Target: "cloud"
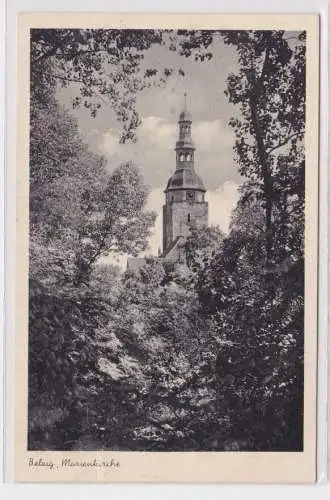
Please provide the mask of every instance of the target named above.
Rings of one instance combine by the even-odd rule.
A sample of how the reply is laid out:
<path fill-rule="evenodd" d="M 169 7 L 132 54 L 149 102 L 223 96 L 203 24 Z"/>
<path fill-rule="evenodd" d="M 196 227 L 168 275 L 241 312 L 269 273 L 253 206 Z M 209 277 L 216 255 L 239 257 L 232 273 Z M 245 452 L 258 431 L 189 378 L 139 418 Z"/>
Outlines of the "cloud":
<path fill-rule="evenodd" d="M 238 189 L 239 185 L 236 183 L 231 181 L 227 181 L 214 191 L 208 191 L 206 194 L 206 199 L 209 204 L 209 225 L 217 225 L 226 233 L 228 233 L 232 210 L 236 207 L 239 197 Z"/>
<path fill-rule="evenodd" d="M 150 116 L 143 119 L 137 131 L 137 143 L 133 144 L 120 144 L 118 131 L 114 128 L 110 128 L 101 135 L 98 147 L 101 153 L 111 156 L 119 154 L 126 157 L 139 150 L 144 151 L 145 156 L 152 154 L 161 156 L 164 151 L 170 152 L 174 148 L 176 137 L 176 125 L 168 122 L 160 117 Z"/>
<path fill-rule="evenodd" d="M 143 149 L 146 155 L 151 154 L 161 157 L 164 150 L 168 153 L 174 150 L 178 134 L 178 125 L 167 121 L 162 118 L 154 116 L 150 116 L 142 119 L 141 124 L 137 131 L 137 144 L 119 144 L 119 135 L 116 129 L 110 128 L 101 135 L 99 143 L 99 149 L 103 154 L 107 154 L 111 156 L 118 153 L 126 155 L 135 150 L 139 149 Z M 204 121 L 193 124 L 193 137 L 198 151 L 210 153 L 228 148 L 232 148 L 233 142 L 233 135 L 221 119 L 210 121 Z M 157 150 L 151 148 L 156 146 Z"/>
<path fill-rule="evenodd" d="M 175 145 L 177 126 L 174 124 L 168 122 L 160 117 L 151 116 L 142 119 L 142 123 L 138 130 L 137 135 L 138 141 L 142 143 L 142 145 L 149 146 L 156 146 L 162 150 L 166 149 L 167 151 L 171 151 Z"/>
<path fill-rule="evenodd" d="M 230 130 L 226 126 L 222 120 L 218 119 L 217 120 L 200 122 L 195 125 L 193 131 L 193 135 L 197 146 L 199 151 L 211 153 L 216 151 L 217 152 L 220 150 L 227 149 L 228 147 L 232 148 L 233 136 Z"/>
<path fill-rule="evenodd" d="M 209 225 L 217 225 L 226 233 L 228 233 L 232 210 L 235 208 L 238 200 L 238 184 L 231 182 L 226 182 L 217 189 L 206 192 L 206 200 L 209 204 Z M 163 207 L 165 197 L 162 189 L 156 188 L 151 191 L 147 204 L 147 209 L 156 211 L 158 215 L 149 243 L 150 249 L 149 253 L 157 255 L 158 251 L 158 248 L 162 248 L 162 236 L 163 232 L 162 223 L 162 205 Z"/>
<path fill-rule="evenodd" d="M 100 143 L 99 146 L 102 153 L 111 156 L 118 154 L 122 148 L 120 147 L 119 138 L 118 132 L 114 129 L 110 128 L 102 135 L 102 138 Z"/>
<path fill-rule="evenodd" d="M 93 150 L 100 151 L 107 156 L 110 171 L 123 161 L 132 160 L 140 167 L 148 184 L 155 188 L 164 185 L 175 167 L 175 141 L 177 137 L 177 120 L 184 103 L 184 93 L 187 93 L 187 104 L 193 118 L 193 135 L 196 145 L 196 169 L 203 179 L 207 189 L 214 190 L 220 185 L 227 181 L 239 182 L 240 178 L 233 161 L 233 147 L 235 138 L 232 130 L 226 125 L 233 116 L 241 116 L 239 107 L 230 102 L 224 91 L 227 87 L 227 77 L 232 73 L 236 73 L 238 68 L 238 55 L 235 48 L 224 43 L 223 36 L 214 36 L 214 40 L 209 48 L 213 55 L 211 61 L 200 62 L 190 58 L 185 58 L 161 45 L 155 45 L 146 52 L 141 67 L 141 75 L 146 68 L 158 68 L 160 75 L 165 67 L 174 71 L 164 85 L 153 85 L 137 93 L 136 107 L 142 122 L 138 132 L 138 144 L 123 146 L 119 144 L 119 137 L 123 124 L 118 121 L 110 102 L 108 106 L 102 104 L 95 118 L 91 118 L 89 110 L 82 106 L 73 111 L 79 122 L 79 130 L 86 135 L 86 141 Z M 75 84 L 59 90 L 60 101 L 72 111 L 71 99 L 77 95 L 78 90 Z M 179 69 L 183 70 L 185 76 L 179 75 Z"/>
<path fill-rule="evenodd" d="M 155 255 L 157 255 L 159 249 L 162 250 L 163 242 L 162 243 L 163 227 L 163 217 L 162 208 L 164 204 L 165 199 L 164 190 L 160 188 L 156 188 L 151 190 L 147 203 L 146 209 L 149 210 L 154 211 L 158 214 L 155 222 L 149 242 L 150 252 Z"/>

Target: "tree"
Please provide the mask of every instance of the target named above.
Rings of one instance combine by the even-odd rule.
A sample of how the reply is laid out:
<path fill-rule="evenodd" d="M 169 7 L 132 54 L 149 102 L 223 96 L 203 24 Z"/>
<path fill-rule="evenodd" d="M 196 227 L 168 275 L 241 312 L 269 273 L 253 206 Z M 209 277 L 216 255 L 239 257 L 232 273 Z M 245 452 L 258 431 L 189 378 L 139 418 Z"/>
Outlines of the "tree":
<path fill-rule="evenodd" d="M 155 213 L 143 211 L 149 192 L 137 168 L 129 163 L 119 166 L 111 175 L 107 172 L 104 158 L 91 153 L 80 138 L 76 121 L 55 103 L 47 107 L 35 102 L 31 115 L 30 158 L 30 208 L 31 258 L 34 259 L 35 251 L 41 257 L 44 248 L 48 249 L 49 256 L 54 255 L 55 262 L 60 265 L 59 249 L 66 254 L 65 268 L 73 280 L 79 281 L 85 279 L 98 258 L 111 252 L 136 254 L 146 249 L 148 236 L 155 219 Z"/>
<path fill-rule="evenodd" d="M 240 106 L 242 118 L 233 118 L 230 123 L 234 129 L 237 137 L 235 148 L 237 155 L 240 173 L 260 185 L 265 206 L 266 262 L 270 265 L 273 259 L 274 231 L 273 210 L 277 191 L 277 183 L 281 179 L 282 169 L 285 164 L 294 164 L 293 174 L 297 174 L 297 167 L 302 166 L 305 119 L 305 32 L 299 33 L 294 48 L 290 47 L 285 31 L 245 31 L 243 32 L 229 32 L 224 34 L 225 43 L 235 46 L 239 56 L 239 72 L 229 76 L 227 94 L 231 102 Z"/>
<path fill-rule="evenodd" d="M 193 53 L 196 60 L 202 61 L 211 59 L 212 55 L 207 49 L 213 38 L 214 31 L 204 31 L 132 29 L 32 29 L 31 34 L 31 97 L 46 105 L 50 96 L 54 97 L 57 86 L 76 88 L 77 92 L 72 101 L 73 107 L 83 106 L 90 110 L 92 116 L 96 116 L 98 109 L 103 105 L 110 105 L 116 116 L 123 126 L 121 140 L 123 142 L 136 140 L 136 129 L 141 123 L 135 104 L 137 94 L 145 88 L 155 85 L 163 85 L 173 73 L 173 68 L 148 67 L 144 61 L 145 54 L 153 47 L 162 45 L 170 51 L 176 51 L 181 55 L 188 57 Z M 185 72 L 179 67 L 178 74 L 182 78 Z"/>
<path fill-rule="evenodd" d="M 191 234 L 187 239 L 185 243 L 186 258 L 188 267 L 196 272 L 205 266 L 208 261 L 216 251 L 218 251 L 221 245 L 224 235 L 218 226 L 207 226 L 200 228 L 195 227 L 191 228 Z"/>
<path fill-rule="evenodd" d="M 202 316 L 196 291 L 174 281 L 164 283 L 165 271 L 160 260 L 152 258 L 136 271 L 128 271 L 117 281 L 115 294 L 109 292 L 107 322 L 98 327 L 95 351 L 101 361 L 99 372 L 103 381 L 98 392 L 88 402 L 89 423 L 93 434 L 92 442 L 97 439 L 107 449 L 180 450 L 183 445 L 186 450 L 201 449 L 221 449 L 222 443 L 218 435 L 225 432 L 224 424 L 219 431 L 219 411 L 223 419 L 223 401 L 216 402 L 215 390 L 210 383 L 218 339 L 211 320 Z"/>
<path fill-rule="evenodd" d="M 198 283 L 200 296 L 206 314 L 211 314 L 222 329 L 224 338 L 231 342 L 228 348 L 219 353 L 217 363 L 220 378 L 227 374 L 231 380 L 225 395 L 228 404 L 228 414 L 233 422 L 233 436 L 237 440 L 248 439 L 244 446 L 262 450 L 302 449 L 303 383 L 303 307 L 304 287 L 303 281 L 304 258 L 303 240 L 304 230 L 304 170 L 305 76 L 305 33 L 298 34 L 294 46 L 290 45 L 285 32 L 228 32 L 223 34 L 226 43 L 236 47 L 239 57 L 239 71 L 229 76 L 227 94 L 232 103 L 239 105 L 242 117 L 230 120 L 237 138 L 235 147 L 239 172 L 248 179 L 241 188 L 241 196 L 232 221 L 230 234 L 224 241 L 220 253 L 213 258 L 202 274 Z"/>
<path fill-rule="evenodd" d="M 100 282 L 96 285 L 97 258 L 110 252 L 130 252 L 134 254 L 147 247 L 147 240 L 155 215 L 144 210 L 148 191 L 137 168 L 130 164 L 121 165 L 110 174 L 106 172 L 104 159 L 90 153 L 80 138 L 76 122 L 53 102 L 51 115 L 48 119 L 46 113 L 49 108 L 38 102 L 33 110 L 31 123 L 30 202 L 29 373 L 29 449 L 71 449 L 88 426 L 87 403 L 92 394 L 99 392 L 103 379 L 98 366 L 100 353 L 97 349 L 96 336 L 97 329 L 108 322 L 109 306 L 116 278 L 113 273 L 107 294 Z M 66 135 L 56 134 L 55 130 L 64 130 Z"/>
<path fill-rule="evenodd" d="M 77 84 L 76 105 L 84 104 L 94 116 L 101 101 L 107 97 L 124 127 L 122 140 L 133 139 L 139 121 L 135 108 L 135 96 L 156 74 L 156 69 L 143 67 L 143 54 L 155 44 L 165 43 L 182 55 L 206 61 L 212 57 L 211 46 L 216 31 L 161 32 L 156 30 L 68 30 L 33 30 L 31 40 L 31 125 L 29 392 L 29 449 L 63 449 L 228 450 L 300 450 L 302 445 L 304 208 L 304 34 L 300 34 L 294 47 L 283 32 L 222 32 L 225 42 L 237 48 L 239 59 L 238 73 L 228 78 L 228 98 L 241 109 L 242 118 L 231 120 L 237 137 L 236 150 L 239 170 L 248 180 L 241 186 L 239 202 L 233 216 L 229 234 L 224 236 L 218 228 L 193 229 L 186 243 L 187 267 L 169 272 L 159 259 L 149 258 L 141 269 L 119 273 L 117 268 L 100 266 L 99 259 L 111 252 L 136 254 L 145 250 L 155 215 L 145 211 L 148 190 L 137 168 L 129 163 L 117 167 L 110 176 L 103 158 L 91 153 L 81 139 L 75 120 L 55 102 L 56 84 Z"/>
<path fill-rule="evenodd" d="M 163 44 L 165 31 L 160 30 L 98 29 L 32 29 L 31 34 L 31 95 L 40 102 L 46 103 L 58 84 L 65 87 L 69 85 L 77 87 L 77 94 L 73 100 L 73 107 L 82 105 L 90 110 L 93 117 L 102 104 L 110 104 L 117 117 L 123 123 L 122 141 L 135 139 L 135 130 L 139 123 L 139 118 L 135 106 L 136 94 L 144 88 L 153 84 L 159 69 L 143 67 L 144 54 L 153 46 Z M 171 69 L 165 68 L 156 83 L 163 83 L 171 73 Z"/>
<path fill-rule="evenodd" d="M 110 177 L 101 198 L 104 205 L 103 211 L 99 215 L 97 222 L 93 220 L 85 225 L 80 229 L 79 236 L 80 249 L 77 253 L 77 266 L 81 272 L 77 280 L 83 280 L 90 272 L 91 267 L 101 255 L 107 255 L 111 252 L 118 253 L 127 253 L 133 255 L 138 255 L 138 253 L 147 249 L 149 236 L 156 217 L 155 212 L 145 212 L 144 208 L 147 201 L 148 190 L 138 169 L 132 164 L 127 163 L 117 168 Z"/>
<path fill-rule="evenodd" d="M 245 192 L 243 187 L 239 204 L 233 215 L 230 233 L 223 241 L 220 252 L 216 253 L 200 275 L 196 286 L 201 300 L 203 313 L 208 317 L 213 317 L 223 343 L 218 351 L 215 371 L 218 390 L 225 402 L 227 415 L 231 425 L 230 439 L 239 445 L 239 449 L 268 450 L 300 450 L 302 445 L 303 349 L 303 260 L 297 256 L 270 269 L 265 267 L 265 235 L 264 231 L 265 213 L 258 197 L 242 201 Z"/>

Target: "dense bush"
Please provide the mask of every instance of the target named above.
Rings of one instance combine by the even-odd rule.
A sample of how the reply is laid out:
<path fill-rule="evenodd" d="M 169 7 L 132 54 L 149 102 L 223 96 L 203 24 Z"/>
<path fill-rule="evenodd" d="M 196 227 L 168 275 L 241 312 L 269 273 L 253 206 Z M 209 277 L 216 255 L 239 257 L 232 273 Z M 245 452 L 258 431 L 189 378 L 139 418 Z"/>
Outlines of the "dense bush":
<path fill-rule="evenodd" d="M 110 253 L 136 255 L 145 250 L 156 215 L 144 210 L 149 192 L 138 170 L 132 163 L 106 168 L 105 159 L 90 152 L 81 138 L 76 121 L 55 102 L 55 80 L 60 77 L 66 86 L 72 78 L 81 80 L 80 93 L 93 116 L 98 108 L 92 98 L 93 89 L 109 94 L 111 104 L 124 124 L 123 139 L 132 138 L 139 122 L 133 101 L 137 91 L 148 85 L 138 70 L 144 51 L 163 41 L 161 31 L 130 32 L 81 30 L 34 30 L 32 40 L 30 163 L 29 410 L 29 449 L 210 450 L 301 450 L 303 445 L 304 249 L 304 109 L 305 33 L 298 34 L 295 46 L 290 46 L 283 32 L 222 32 L 225 42 L 235 47 L 239 56 L 238 74 L 228 76 L 227 96 L 240 110 L 241 119 L 230 120 L 237 138 L 235 149 L 237 168 L 245 178 L 227 236 L 215 227 L 194 230 L 186 242 L 186 265 L 171 268 L 152 256 L 140 269 L 123 273 L 115 266 L 103 266 L 99 258 Z M 215 34 L 211 32 L 182 32 L 167 39 L 182 56 L 208 60 L 213 55 L 207 51 Z M 117 77 L 109 80 L 104 69 L 104 55 L 112 48 Z M 124 93 L 119 95 L 115 85 L 122 80 Z M 154 69 L 148 69 L 144 78 L 156 75 Z"/>

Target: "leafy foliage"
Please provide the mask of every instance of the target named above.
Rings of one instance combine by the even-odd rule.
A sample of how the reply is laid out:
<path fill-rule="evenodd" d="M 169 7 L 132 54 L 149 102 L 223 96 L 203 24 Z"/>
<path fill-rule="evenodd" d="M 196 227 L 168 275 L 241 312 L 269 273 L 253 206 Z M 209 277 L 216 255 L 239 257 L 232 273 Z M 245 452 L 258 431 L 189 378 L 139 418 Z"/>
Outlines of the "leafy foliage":
<path fill-rule="evenodd" d="M 292 49 L 283 31 L 246 31 L 225 33 L 225 43 L 236 46 L 239 57 L 240 69 L 238 73 L 229 75 L 227 94 L 231 102 L 240 106 L 240 118 L 232 118 L 230 123 L 234 129 L 237 137 L 235 148 L 240 173 L 255 183 L 261 190 L 265 213 L 267 264 L 271 264 L 274 250 L 274 233 L 273 214 L 274 206 L 283 196 L 281 186 L 283 175 L 287 175 L 286 186 L 295 185 L 295 178 L 302 178 L 302 174 L 304 154 L 303 144 L 305 121 L 305 32 L 298 35 L 296 43 Z"/>
<path fill-rule="evenodd" d="M 222 231 L 216 226 L 212 226 L 208 227 L 204 227 L 199 229 L 195 228 L 191 228 L 191 234 L 187 239 L 185 243 L 185 248 L 187 265 L 195 272 L 204 268 L 207 263 L 212 256 L 219 251 L 224 235 Z"/>
<path fill-rule="evenodd" d="M 255 450 L 301 449 L 302 436 L 303 348 L 303 301 L 304 293 L 302 256 L 281 262 L 279 266 L 266 270 L 265 237 L 263 239 L 264 213 L 260 205 L 236 210 L 230 234 L 223 242 L 222 251 L 213 258 L 205 272 L 200 274 L 198 283 L 200 298 L 206 314 L 212 315 L 221 329 L 226 348 L 222 349 L 217 358 L 217 373 L 230 381 L 225 398 L 229 404 L 227 411 L 233 424 L 232 440 L 245 441 Z"/>
<path fill-rule="evenodd" d="M 292 44 L 281 31 L 222 32 L 225 43 L 235 47 L 239 58 L 238 72 L 228 77 L 227 98 L 240 109 L 240 114 L 231 120 L 236 136 L 236 165 L 245 178 L 227 236 L 216 227 L 194 229 L 185 242 L 186 266 L 167 267 L 160 259 L 149 257 L 141 268 L 123 273 L 115 266 L 101 264 L 100 257 L 145 252 L 156 214 L 144 211 L 149 191 L 137 168 L 131 163 L 120 165 L 109 174 L 104 158 L 91 153 L 81 139 L 75 119 L 55 101 L 55 84 L 77 85 L 76 105 L 84 104 L 95 115 L 101 100 L 107 98 L 124 127 L 122 140 L 133 139 L 138 120 L 134 98 L 159 72 L 154 68 L 143 68 L 143 54 L 154 45 L 164 44 L 182 56 L 206 62 L 212 58 L 212 42 L 219 32 L 199 31 L 162 32 L 155 30 L 67 30 L 31 30 L 30 241 L 29 352 L 29 449 L 70 449 L 262 451 L 301 450 L 303 443 L 304 215 L 305 33 L 300 33 Z M 172 71 L 165 67 L 163 81 Z"/>
<path fill-rule="evenodd" d="M 144 54 L 152 47 L 166 43 L 164 37 L 166 32 L 159 30 L 103 29 L 32 29 L 31 34 L 31 87 L 32 95 L 36 96 L 39 102 L 47 102 L 49 94 L 53 94 L 57 84 L 63 87 L 76 86 L 77 92 L 72 102 L 74 107 L 83 106 L 90 110 L 91 116 L 95 117 L 101 105 L 110 105 L 123 127 L 121 141 L 136 140 L 135 131 L 140 122 L 135 103 L 137 93 L 154 84 L 163 84 L 172 73 L 171 68 L 164 68 L 162 72 L 157 68 L 149 68 L 143 65 Z"/>
<path fill-rule="evenodd" d="M 107 301 L 100 280 L 100 270 L 95 270 L 97 259 L 112 252 L 116 254 L 130 252 L 134 255 L 138 252 L 147 248 L 147 240 L 156 215 L 144 210 L 148 191 L 136 167 L 130 164 L 120 165 L 111 175 L 107 173 L 104 159 L 90 153 L 80 138 L 76 122 L 52 100 L 46 105 L 35 101 L 31 115 L 30 200 L 30 246 L 29 397 L 30 446 L 37 449 L 41 446 L 56 449 L 69 449 L 79 437 L 86 414 L 86 401 L 102 381 L 98 368 L 98 359 L 93 350 L 97 328 L 107 319 Z M 111 276 L 114 284 L 115 274 L 112 270 Z M 51 433 L 48 425 L 55 429 Z"/>

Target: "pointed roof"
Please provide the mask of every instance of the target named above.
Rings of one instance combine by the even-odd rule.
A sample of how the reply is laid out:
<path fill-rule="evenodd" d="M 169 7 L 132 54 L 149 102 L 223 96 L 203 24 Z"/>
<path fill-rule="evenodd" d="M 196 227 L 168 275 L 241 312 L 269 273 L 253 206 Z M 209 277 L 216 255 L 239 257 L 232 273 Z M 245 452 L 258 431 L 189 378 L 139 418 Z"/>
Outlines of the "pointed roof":
<path fill-rule="evenodd" d="M 183 236 L 181 234 L 174 239 L 166 251 L 163 253 L 162 258 L 163 259 L 166 261 L 170 255 L 174 250 L 177 247 L 182 246 L 185 240 Z"/>
<path fill-rule="evenodd" d="M 172 242 L 168 249 L 167 249 L 166 253 L 163 254 L 163 258 L 164 257 L 170 253 L 168 252 L 171 252 L 173 248 L 177 245 L 178 241 L 183 237 L 181 236 L 177 236 Z"/>
<path fill-rule="evenodd" d="M 184 94 L 185 99 L 184 104 L 184 108 L 182 112 L 180 113 L 179 118 L 179 122 L 184 121 L 192 121 L 192 116 L 188 109 L 187 108 L 187 103 L 186 101 L 187 93 Z"/>

